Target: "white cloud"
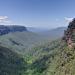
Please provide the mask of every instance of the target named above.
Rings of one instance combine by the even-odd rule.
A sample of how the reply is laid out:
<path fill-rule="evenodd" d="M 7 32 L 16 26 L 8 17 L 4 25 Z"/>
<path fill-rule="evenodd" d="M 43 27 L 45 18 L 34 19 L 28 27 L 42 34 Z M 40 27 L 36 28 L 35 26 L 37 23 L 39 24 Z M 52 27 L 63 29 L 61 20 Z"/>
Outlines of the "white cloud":
<path fill-rule="evenodd" d="M 67 17 L 65 17 L 65 21 L 69 23 L 70 22 L 74 19 L 73 18 Z"/>
<path fill-rule="evenodd" d="M 0 23 L 11 23 L 11 22 L 8 17 L 9 16 L 0 16 Z"/>
<path fill-rule="evenodd" d="M 0 20 L 4 20 L 9 18 L 6 16 L 0 16 Z"/>

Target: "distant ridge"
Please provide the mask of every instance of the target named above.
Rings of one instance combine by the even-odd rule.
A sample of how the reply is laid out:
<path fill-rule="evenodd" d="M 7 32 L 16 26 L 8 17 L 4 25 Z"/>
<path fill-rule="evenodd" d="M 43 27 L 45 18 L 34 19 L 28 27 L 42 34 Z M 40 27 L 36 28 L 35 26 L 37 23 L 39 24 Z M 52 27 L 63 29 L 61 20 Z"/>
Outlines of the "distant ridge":
<path fill-rule="evenodd" d="M 0 35 L 2 35 L 7 34 L 11 32 L 15 32 L 20 31 L 18 32 L 27 31 L 27 28 L 25 26 L 13 25 L 10 26 L 6 25 L 8 26 L 4 25 L 0 25 Z"/>

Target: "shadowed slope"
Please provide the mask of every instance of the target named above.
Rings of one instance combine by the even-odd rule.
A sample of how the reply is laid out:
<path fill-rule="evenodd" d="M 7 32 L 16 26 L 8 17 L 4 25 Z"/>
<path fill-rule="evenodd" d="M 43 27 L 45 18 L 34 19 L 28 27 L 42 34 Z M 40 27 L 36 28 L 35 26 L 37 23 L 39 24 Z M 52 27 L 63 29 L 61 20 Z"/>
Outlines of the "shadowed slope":
<path fill-rule="evenodd" d="M 0 46 L 0 75 L 23 75 L 21 74 L 25 71 L 27 63 L 26 65 L 26 63 L 20 55 L 14 52 L 13 52 L 7 48 Z"/>

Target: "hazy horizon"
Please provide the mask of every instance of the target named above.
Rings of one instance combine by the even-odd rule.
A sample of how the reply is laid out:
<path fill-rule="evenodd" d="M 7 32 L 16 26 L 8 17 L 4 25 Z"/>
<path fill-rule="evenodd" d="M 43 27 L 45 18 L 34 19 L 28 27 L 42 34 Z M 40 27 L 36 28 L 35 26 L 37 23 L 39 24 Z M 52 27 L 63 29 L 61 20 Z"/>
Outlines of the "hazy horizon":
<path fill-rule="evenodd" d="M 23 25 L 27 27 L 31 27 L 50 28 L 62 27 L 67 26 L 69 21 L 73 19 L 71 18 L 75 18 L 74 17 L 75 10 L 73 9 L 75 5 L 75 3 L 74 5 L 75 1 L 73 0 L 0 0 L 0 25 Z"/>

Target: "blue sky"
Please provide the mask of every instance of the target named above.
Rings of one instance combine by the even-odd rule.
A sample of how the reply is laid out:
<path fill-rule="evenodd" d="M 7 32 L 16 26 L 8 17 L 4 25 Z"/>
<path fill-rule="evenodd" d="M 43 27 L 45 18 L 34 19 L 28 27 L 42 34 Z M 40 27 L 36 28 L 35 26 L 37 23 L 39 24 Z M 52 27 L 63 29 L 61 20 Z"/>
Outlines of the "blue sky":
<path fill-rule="evenodd" d="M 12 24 L 16 24 L 28 26 L 47 28 L 52 28 L 64 26 L 67 26 L 67 24 L 71 19 L 75 17 L 75 0 L 0 0 L 0 24 L 10 24 L 8 25 Z"/>

